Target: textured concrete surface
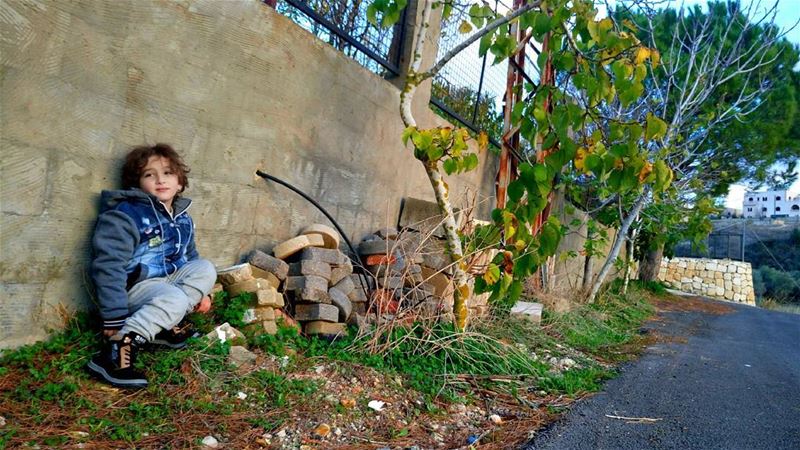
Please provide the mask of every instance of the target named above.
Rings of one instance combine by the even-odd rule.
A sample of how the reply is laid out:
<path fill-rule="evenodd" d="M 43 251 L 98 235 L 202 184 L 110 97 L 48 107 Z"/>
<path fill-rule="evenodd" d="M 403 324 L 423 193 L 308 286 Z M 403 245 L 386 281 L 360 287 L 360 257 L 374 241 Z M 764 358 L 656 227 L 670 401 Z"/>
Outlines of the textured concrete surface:
<path fill-rule="evenodd" d="M 257 0 L 118 0 L 12 0 L 0 2 L 0 195 L 2 242 L 0 256 L 0 348 L 20 345 L 44 337 L 47 327 L 60 325 L 59 309 L 86 309 L 91 297 L 84 273 L 100 190 L 118 187 L 121 159 L 130 147 L 144 143 L 168 142 L 182 152 L 192 169 L 187 196 L 197 200 L 192 209 L 200 253 L 222 267 L 233 264 L 254 248 L 269 251 L 274 244 L 292 237 L 309 223 L 326 223 L 324 216 L 304 200 L 280 186 L 267 183 L 254 175 L 257 168 L 290 182 L 315 198 L 336 217 L 353 242 L 374 230 L 394 224 L 403 196 L 432 199 L 432 192 L 422 167 L 402 145 L 398 82 L 376 76 Z M 452 197 L 458 201 L 468 188 L 481 199 L 492 195 L 494 167 L 489 163 L 484 171 L 448 180 Z M 428 110 L 426 89 L 419 90 L 414 105 L 420 127 L 445 123 Z M 491 202 L 482 202 L 482 217 L 487 217 Z M 428 58 L 435 53 L 435 43 L 424 51 Z"/>
<path fill-rule="evenodd" d="M 538 435 L 525 449 L 716 449 L 735 450 L 758 449 L 800 449 L 800 347 L 800 316 L 729 303 L 736 311 L 730 314 L 714 315 L 697 312 L 666 313 L 663 320 L 649 323 L 649 327 L 664 335 L 677 338 L 650 347 L 642 358 L 624 367 L 620 376 L 606 384 L 603 392 L 577 404 L 561 421 Z M 607 415 L 661 419 L 648 423 L 639 423 L 607 417 Z"/>

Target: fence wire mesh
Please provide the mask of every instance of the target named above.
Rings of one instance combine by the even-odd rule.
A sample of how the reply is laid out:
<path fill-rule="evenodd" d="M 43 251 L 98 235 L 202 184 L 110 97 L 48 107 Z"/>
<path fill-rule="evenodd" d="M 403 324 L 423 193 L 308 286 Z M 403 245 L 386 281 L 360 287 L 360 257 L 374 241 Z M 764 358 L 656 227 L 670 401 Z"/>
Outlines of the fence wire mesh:
<path fill-rule="evenodd" d="M 385 77 L 395 76 L 399 73 L 398 65 L 405 18 L 405 12 L 396 26 L 384 28 L 371 24 L 367 19 L 367 9 L 375 0 L 280 0 L 276 6 L 276 10 L 319 38 L 353 59 L 366 68 L 375 73 Z"/>
<path fill-rule="evenodd" d="M 507 59 L 496 65 L 492 55 L 479 56 L 479 41 L 476 41 L 447 64 L 433 80 L 431 102 L 434 108 L 449 119 L 454 120 L 475 131 L 486 131 L 495 146 L 499 145 L 503 130 L 503 105 L 508 73 L 508 64 Z M 473 28 L 469 33 L 461 33 L 459 29 L 464 21 L 469 22 L 468 8 L 455 7 L 451 15 L 442 21 L 437 59 L 440 59 L 455 47 L 479 30 Z M 527 54 L 524 68 L 531 80 L 538 80 L 539 76 L 530 69 L 536 66 Z M 504 14 L 511 10 L 513 5 L 502 1 L 494 1 L 494 11 Z M 523 143 L 523 147 L 529 147 L 528 143 Z"/>

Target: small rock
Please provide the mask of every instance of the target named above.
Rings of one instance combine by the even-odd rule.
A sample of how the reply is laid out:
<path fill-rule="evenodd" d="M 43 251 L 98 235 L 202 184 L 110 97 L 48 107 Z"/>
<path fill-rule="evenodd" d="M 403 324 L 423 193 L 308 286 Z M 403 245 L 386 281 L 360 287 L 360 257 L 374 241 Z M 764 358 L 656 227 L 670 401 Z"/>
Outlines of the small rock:
<path fill-rule="evenodd" d="M 498 415 L 497 414 L 493 414 L 489 416 L 489 420 L 495 424 L 498 425 L 502 423 L 503 422 L 502 418 Z"/>
<path fill-rule="evenodd" d="M 456 413 L 462 414 L 466 412 L 466 406 L 461 403 L 457 403 L 452 405 L 448 408 L 451 412 Z"/>
<path fill-rule="evenodd" d="M 212 448 L 218 448 L 219 444 L 218 440 L 215 437 L 211 436 L 207 436 L 203 438 L 202 443 L 205 447 Z"/>
<path fill-rule="evenodd" d="M 89 437 L 90 434 L 88 432 L 80 431 L 71 431 L 69 433 L 72 438 L 78 440 Z"/>
<path fill-rule="evenodd" d="M 286 438 L 287 436 L 287 434 L 285 430 L 281 430 L 275 435 L 281 440 L 282 440 Z"/>
<path fill-rule="evenodd" d="M 0 416 L 0 427 L 4 427 L 6 424 L 6 419 L 2 416 Z"/>
<path fill-rule="evenodd" d="M 342 434 L 342 430 L 338 427 L 334 429 L 334 434 L 337 436 L 341 436 Z"/>
<path fill-rule="evenodd" d="M 231 346 L 228 357 L 228 362 L 235 367 L 239 367 L 251 365 L 255 363 L 256 359 L 256 355 L 248 350 L 242 346 Z"/>
<path fill-rule="evenodd" d="M 573 359 L 569 358 L 565 358 L 560 361 L 560 365 L 565 368 L 570 368 L 576 365 L 577 364 Z"/>
<path fill-rule="evenodd" d="M 329 424 L 322 423 L 314 430 L 314 434 L 317 436 L 324 438 L 328 436 L 331 432 L 331 428 Z"/>
<path fill-rule="evenodd" d="M 380 411 L 384 408 L 385 404 L 385 402 L 377 400 L 373 400 L 368 403 L 368 407 L 376 411 Z"/>
<path fill-rule="evenodd" d="M 247 394 L 243 392 L 239 392 L 238 391 L 237 396 L 240 400 L 243 400 L 247 398 Z"/>

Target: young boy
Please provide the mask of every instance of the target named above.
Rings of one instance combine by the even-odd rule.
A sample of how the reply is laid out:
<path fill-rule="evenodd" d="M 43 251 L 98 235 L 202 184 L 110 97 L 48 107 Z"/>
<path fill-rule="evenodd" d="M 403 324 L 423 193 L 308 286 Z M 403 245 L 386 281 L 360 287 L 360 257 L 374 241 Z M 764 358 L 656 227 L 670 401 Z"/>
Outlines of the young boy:
<path fill-rule="evenodd" d="M 147 343 L 174 348 L 185 347 L 187 339 L 198 335 L 183 318 L 190 311 L 206 312 L 211 308 L 209 295 L 216 278 L 215 266 L 210 262 L 200 258 L 195 247 L 193 222 L 187 211 L 192 201 L 179 195 L 188 185 L 187 174 L 189 170 L 175 150 L 166 143 L 134 148 L 127 156 L 122 171 L 124 191 L 102 191 L 102 206 L 93 237 L 94 258 L 92 264 L 92 277 L 96 288 L 106 341 L 101 352 L 86 365 L 90 372 L 114 386 L 136 388 L 147 387 L 147 379 L 133 367 L 138 350 Z"/>

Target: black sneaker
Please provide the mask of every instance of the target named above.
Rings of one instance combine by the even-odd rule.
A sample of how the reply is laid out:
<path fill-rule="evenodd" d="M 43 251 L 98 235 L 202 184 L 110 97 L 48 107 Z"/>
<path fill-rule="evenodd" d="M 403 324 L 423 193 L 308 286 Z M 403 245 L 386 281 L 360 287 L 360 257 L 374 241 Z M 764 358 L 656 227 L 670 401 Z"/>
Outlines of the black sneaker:
<path fill-rule="evenodd" d="M 184 319 L 173 328 L 159 332 L 150 343 L 152 344 L 167 347 L 173 349 L 180 349 L 186 347 L 188 339 L 200 337 L 200 333 L 196 331 L 191 323 Z"/>
<path fill-rule="evenodd" d="M 92 374 L 114 386 L 124 388 L 144 388 L 148 386 L 148 381 L 142 373 L 133 368 L 139 348 L 146 343 L 145 339 L 136 333 L 130 332 L 123 336 L 117 335 L 107 339 L 101 352 L 95 355 L 87 365 L 87 370 Z"/>

